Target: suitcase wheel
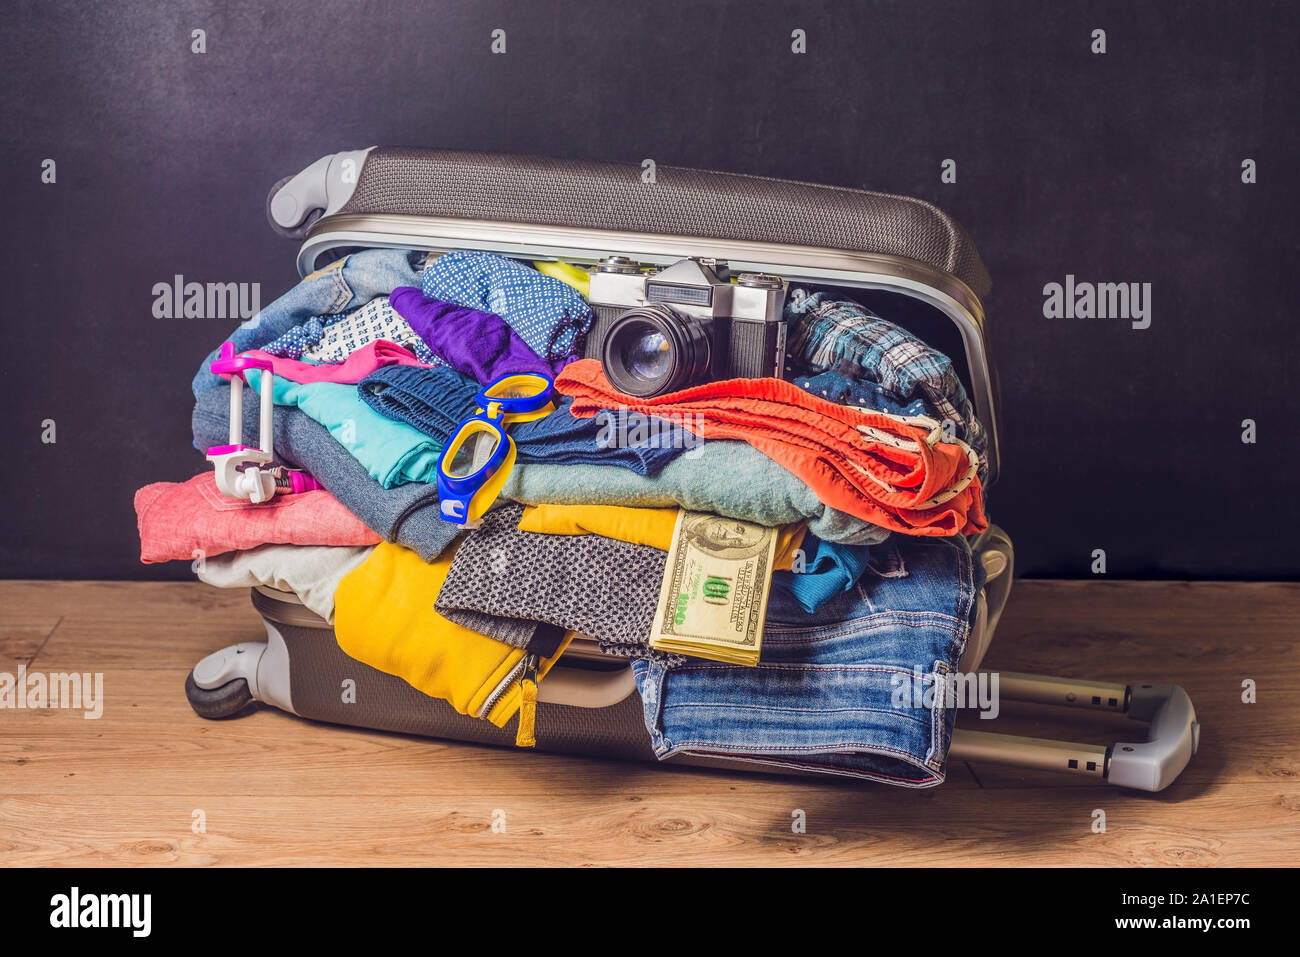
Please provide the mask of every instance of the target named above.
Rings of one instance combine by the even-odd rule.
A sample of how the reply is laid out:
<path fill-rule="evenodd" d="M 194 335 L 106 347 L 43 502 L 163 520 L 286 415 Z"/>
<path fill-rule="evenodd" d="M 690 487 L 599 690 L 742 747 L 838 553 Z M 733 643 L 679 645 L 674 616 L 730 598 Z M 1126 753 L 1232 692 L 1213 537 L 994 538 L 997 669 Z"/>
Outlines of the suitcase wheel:
<path fill-rule="evenodd" d="M 217 720 L 235 717 L 241 712 L 254 700 L 245 678 L 237 678 L 215 689 L 205 689 L 198 686 L 192 671 L 187 677 L 185 685 L 186 696 L 196 714 L 205 719 Z"/>
<path fill-rule="evenodd" d="M 289 176 L 283 178 L 273 185 L 267 196 L 265 207 L 267 220 L 275 234 L 282 238 L 301 240 L 305 238 L 309 229 L 322 215 L 322 211 L 318 209 L 312 210 L 301 224 L 292 228 L 283 227 L 275 220 L 271 213 L 271 203 L 276 193 L 295 177 Z"/>

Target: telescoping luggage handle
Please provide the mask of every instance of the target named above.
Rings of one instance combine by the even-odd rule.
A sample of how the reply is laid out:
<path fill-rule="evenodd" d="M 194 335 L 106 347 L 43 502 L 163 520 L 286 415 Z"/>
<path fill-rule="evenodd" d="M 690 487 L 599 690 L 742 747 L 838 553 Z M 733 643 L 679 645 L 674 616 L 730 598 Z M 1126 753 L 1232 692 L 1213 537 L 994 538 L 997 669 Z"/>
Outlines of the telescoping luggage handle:
<path fill-rule="evenodd" d="M 1002 699 L 1127 714 L 1128 718 L 1149 723 L 1146 740 L 1122 741 L 1106 746 L 1042 739 L 955 728 L 949 758 L 1079 774 L 1130 789 L 1161 791 L 1176 779 L 1198 749 L 1200 727 L 1190 698 L 1181 686 L 1161 683 L 1113 684 L 999 671 L 999 692 Z"/>
<path fill-rule="evenodd" d="M 1075 774 L 1126 788 L 1156 792 L 1165 789 L 1182 772 L 1199 746 L 1199 727 L 1192 701 L 1179 685 L 1148 683 L 1125 685 L 999 671 L 999 692 L 1001 699 L 1126 714 L 1132 719 L 1149 723 L 1146 739 L 1096 745 L 955 728 L 948 758 Z M 630 668 L 606 673 L 557 668 L 539 687 L 543 703 L 600 709 L 617 703 L 636 691 Z"/>

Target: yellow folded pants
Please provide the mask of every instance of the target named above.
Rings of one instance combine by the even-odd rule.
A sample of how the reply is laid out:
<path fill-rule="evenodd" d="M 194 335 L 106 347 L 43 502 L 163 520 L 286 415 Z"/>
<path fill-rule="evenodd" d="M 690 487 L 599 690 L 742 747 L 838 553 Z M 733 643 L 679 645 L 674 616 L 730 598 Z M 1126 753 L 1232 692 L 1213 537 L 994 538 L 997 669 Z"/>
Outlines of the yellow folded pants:
<path fill-rule="evenodd" d="M 400 677 L 425 694 L 448 701 L 460 713 L 478 717 L 488 699 L 524 658 L 525 651 L 452 623 L 434 611 L 434 603 L 449 570 L 457 547 L 451 546 L 433 563 L 424 563 L 416 553 L 397 545 L 381 542 L 362 564 L 346 575 L 336 590 L 334 631 L 340 648 L 349 656 L 380 671 Z M 522 698 L 519 682 L 515 680 L 484 717 L 501 728 L 518 712 Z M 574 638 L 569 633 L 553 657 L 539 660 L 538 679 L 544 676 Z"/>
<path fill-rule="evenodd" d="M 526 507 L 518 527 L 522 531 L 567 535 L 596 534 L 630 543 L 650 546 L 665 551 L 671 548 L 678 507 L 656 508 L 603 505 L 573 505 L 543 504 Z M 791 570 L 795 554 L 801 545 L 806 529 L 804 522 L 779 527 L 774 563 L 774 570 Z"/>

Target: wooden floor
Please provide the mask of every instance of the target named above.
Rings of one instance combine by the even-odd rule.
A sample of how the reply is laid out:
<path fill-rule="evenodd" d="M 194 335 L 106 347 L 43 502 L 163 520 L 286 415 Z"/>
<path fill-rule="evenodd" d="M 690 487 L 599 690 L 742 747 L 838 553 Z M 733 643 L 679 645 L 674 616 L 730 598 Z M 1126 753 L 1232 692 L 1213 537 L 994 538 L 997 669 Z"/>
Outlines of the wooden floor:
<path fill-rule="evenodd" d="M 0 670 L 104 672 L 105 705 L 99 721 L 70 710 L 0 710 L 0 865 L 816 864 L 1243 865 L 1295 864 L 1300 839 L 1300 584 L 1018 582 L 986 664 L 994 668 L 1120 681 L 1153 679 L 1180 683 L 1190 692 L 1203 725 L 1200 751 L 1176 784 L 1156 796 L 1034 773 L 957 763 L 944 786 L 919 793 L 880 786 L 622 764 L 498 750 L 314 724 L 267 708 L 229 722 L 205 722 L 192 714 L 182 689 L 188 670 L 207 652 L 262 633 L 245 591 L 223 592 L 197 584 L 0 582 Z M 1058 720 L 1035 722 L 1024 711 L 976 726 L 1107 743 L 1125 736 L 1125 718 L 1089 727 Z M 1258 685 L 1258 704 L 1242 704 L 1242 681 Z M 796 810 L 805 813 L 806 833 L 791 832 Z M 1105 812 L 1105 833 L 1092 831 L 1096 810 Z"/>

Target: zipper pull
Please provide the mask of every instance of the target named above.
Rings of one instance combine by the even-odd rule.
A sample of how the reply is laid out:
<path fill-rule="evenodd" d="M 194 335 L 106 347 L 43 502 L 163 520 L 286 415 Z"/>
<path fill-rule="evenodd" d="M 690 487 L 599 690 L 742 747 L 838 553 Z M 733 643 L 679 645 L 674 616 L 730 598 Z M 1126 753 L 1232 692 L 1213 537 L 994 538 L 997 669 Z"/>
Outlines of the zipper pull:
<path fill-rule="evenodd" d="M 538 680 L 537 675 L 538 657 L 530 654 L 525 660 L 525 666 L 520 678 L 521 701 L 518 716 L 516 743 L 517 747 L 536 747 L 535 733 L 538 692 Z"/>

